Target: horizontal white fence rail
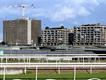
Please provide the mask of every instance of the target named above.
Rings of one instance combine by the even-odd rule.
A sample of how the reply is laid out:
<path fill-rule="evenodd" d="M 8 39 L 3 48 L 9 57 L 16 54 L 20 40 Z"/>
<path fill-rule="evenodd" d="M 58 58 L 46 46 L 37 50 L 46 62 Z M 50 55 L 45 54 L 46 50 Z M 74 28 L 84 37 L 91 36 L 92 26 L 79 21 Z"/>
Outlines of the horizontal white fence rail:
<path fill-rule="evenodd" d="M 101 68 L 106 67 L 106 63 L 0 63 L 0 67 L 3 68 L 1 67 L 12 68 L 23 68 L 27 67 L 31 68 L 40 67 L 52 67 L 50 68 L 57 67 L 62 67 L 60 68 L 64 67 L 62 68 L 67 67 L 73 67 L 71 68 L 76 67 L 84 67 L 84 68 L 88 67 L 92 67 L 97 68 L 95 67 L 99 68 L 97 67 Z"/>
<path fill-rule="evenodd" d="M 88 58 L 92 57 L 97 58 L 106 58 L 106 54 L 7 54 L 3 55 L 0 55 L 0 58 L 43 58 L 54 57 L 58 57 L 62 58 L 66 57 L 77 58 L 85 58 L 83 57 Z"/>

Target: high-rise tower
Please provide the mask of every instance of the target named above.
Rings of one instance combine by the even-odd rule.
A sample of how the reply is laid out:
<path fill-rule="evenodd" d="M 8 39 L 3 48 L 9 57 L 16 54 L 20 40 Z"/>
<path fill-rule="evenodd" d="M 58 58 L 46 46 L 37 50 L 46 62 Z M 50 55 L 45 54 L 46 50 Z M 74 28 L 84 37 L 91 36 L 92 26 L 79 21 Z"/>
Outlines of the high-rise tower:
<path fill-rule="evenodd" d="M 39 41 L 38 43 L 38 40 L 41 35 L 41 21 L 39 20 L 23 19 L 18 19 L 14 20 L 4 20 L 3 23 L 3 38 L 4 42 L 10 45 L 29 45 L 34 44 L 38 45 Z"/>

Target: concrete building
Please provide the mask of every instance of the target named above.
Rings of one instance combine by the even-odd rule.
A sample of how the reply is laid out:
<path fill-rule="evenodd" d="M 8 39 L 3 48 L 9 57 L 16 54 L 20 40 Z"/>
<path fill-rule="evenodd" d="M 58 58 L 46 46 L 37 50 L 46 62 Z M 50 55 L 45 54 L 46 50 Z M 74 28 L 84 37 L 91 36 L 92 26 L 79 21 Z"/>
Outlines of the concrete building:
<path fill-rule="evenodd" d="M 24 19 L 17 19 L 15 20 L 4 20 L 3 23 L 3 41 L 9 45 L 29 45 L 34 44 L 38 45 L 38 40 L 40 36 L 41 38 L 41 21 L 40 20 L 36 20 Z"/>
<path fill-rule="evenodd" d="M 96 46 L 105 45 L 106 43 L 106 25 L 102 25 L 98 23 L 99 24 L 90 24 L 82 25 L 79 27 L 74 27 L 74 35 L 75 33 L 74 40 L 74 45 L 92 45 Z"/>
<path fill-rule="evenodd" d="M 45 30 L 42 31 L 42 44 L 45 46 L 53 46 L 65 44 L 66 46 L 69 42 L 69 41 L 68 37 L 69 39 L 68 35 L 71 31 L 72 33 L 72 30 L 65 28 L 62 26 L 61 27 L 53 28 L 46 27 Z"/>

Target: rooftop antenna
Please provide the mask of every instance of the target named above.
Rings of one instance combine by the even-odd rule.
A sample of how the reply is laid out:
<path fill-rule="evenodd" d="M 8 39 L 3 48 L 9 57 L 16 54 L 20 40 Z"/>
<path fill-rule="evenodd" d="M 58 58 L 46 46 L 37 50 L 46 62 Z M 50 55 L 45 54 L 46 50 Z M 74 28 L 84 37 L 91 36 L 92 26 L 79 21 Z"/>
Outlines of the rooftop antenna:
<path fill-rule="evenodd" d="M 31 8 L 35 8 L 34 5 L 34 4 L 29 5 L 25 4 L 19 4 L 21 5 L 16 5 L 11 7 L 20 8 L 21 9 L 21 13 L 23 20 L 25 17 L 25 15 L 26 9 Z"/>

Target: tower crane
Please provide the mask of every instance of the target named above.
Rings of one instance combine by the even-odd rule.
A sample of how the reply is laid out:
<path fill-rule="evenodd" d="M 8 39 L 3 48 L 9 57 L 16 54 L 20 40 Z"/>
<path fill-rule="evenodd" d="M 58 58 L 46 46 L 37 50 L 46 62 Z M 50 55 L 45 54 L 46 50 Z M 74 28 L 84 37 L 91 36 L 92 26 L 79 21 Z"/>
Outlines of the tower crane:
<path fill-rule="evenodd" d="M 21 10 L 22 19 L 23 18 L 25 18 L 25 15 L 26 9 L 31 8 L 35 8 L 34 4 L 29 5 L 27 4 L 21 4 L 19 5 L 9 6 L 15 8 L 20 8 Z"/>

